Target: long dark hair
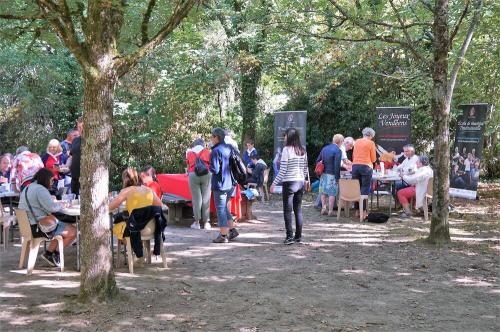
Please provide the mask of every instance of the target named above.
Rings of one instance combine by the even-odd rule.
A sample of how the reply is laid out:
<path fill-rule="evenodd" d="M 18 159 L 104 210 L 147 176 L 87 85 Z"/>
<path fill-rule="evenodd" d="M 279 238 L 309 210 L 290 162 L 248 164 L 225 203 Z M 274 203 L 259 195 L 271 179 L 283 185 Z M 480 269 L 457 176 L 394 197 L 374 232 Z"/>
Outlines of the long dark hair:
<path fill-rule="evenodd" d="M 34 181 L 48 189 L 51 189 L 51 185 L 52 185 L 51 181 L 54 176 L 54 175 L 50 169 L 46 168 L 42 168 L 34 175 L 33 179 Z"/>
<path fill-rule="evenodd" d="M 294 148 L 295 154 L 301 156 L 305 154 L 305 150 L 304 148 L 301 144 L 299 131 L 295 128 L 292 127 L 287 129 L 285 133 L 286 137 L 285 147 L 286 146 L 290 146 Z"/>

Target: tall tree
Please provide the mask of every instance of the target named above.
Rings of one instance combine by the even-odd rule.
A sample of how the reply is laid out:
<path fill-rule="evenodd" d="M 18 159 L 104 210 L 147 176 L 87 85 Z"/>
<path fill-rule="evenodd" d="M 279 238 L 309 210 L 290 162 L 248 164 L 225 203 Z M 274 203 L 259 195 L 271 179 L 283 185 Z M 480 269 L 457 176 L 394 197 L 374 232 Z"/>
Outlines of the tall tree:
<path fill-rule="evenodd" d="M 37 20 L 48 22 L 52 30 L 78 61 L 81 66 L 84 84 L 84 131 L 82 137 L 81 192 L 82 203 L 81 210 L 81 246 L 82 250 L 80 298 L 84 301 L 104 300 L 115 295 L 117 291 L 114 275 L 110 245 L 110 224 L 107 200 L 108 194 L 110 153 L 111 149 L 112 123 L 115 88 L 117 81 L 166 38 L 182 21 L 199 0 L 178 0 L 169 8 L 171 12 L 151 38 L 148 31 L 149 22 L 156 0 L 150 0 L 143 16 L 142 30 L 137 33 L 141 35 L 141 45 L 129 53 L 124 53 L 125 48 L 120 43 L 120 33 L 124 24 L 128 3 L 124 0 L 89 0 L 85 3 L 81 1 L 53 0 L 30 0 L 27 6 L 18 2 L 13 2 L 6 13 L 1 13 L 0 18 L 20 20 L 24 22 L 31 22 Z"/>

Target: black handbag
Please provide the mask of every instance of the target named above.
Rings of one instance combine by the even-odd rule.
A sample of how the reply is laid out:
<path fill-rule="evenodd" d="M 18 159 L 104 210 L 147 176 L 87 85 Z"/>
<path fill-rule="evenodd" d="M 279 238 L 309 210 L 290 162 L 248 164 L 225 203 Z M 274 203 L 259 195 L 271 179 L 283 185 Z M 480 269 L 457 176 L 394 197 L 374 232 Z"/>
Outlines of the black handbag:
<path fill-rule="evenodd" d="M 384 213 L 374 212 L 370 212 L 367 217 L 367 221 L 373 223 L 383 223 L 387 222 L 390 217 L 386 214 Z"/>

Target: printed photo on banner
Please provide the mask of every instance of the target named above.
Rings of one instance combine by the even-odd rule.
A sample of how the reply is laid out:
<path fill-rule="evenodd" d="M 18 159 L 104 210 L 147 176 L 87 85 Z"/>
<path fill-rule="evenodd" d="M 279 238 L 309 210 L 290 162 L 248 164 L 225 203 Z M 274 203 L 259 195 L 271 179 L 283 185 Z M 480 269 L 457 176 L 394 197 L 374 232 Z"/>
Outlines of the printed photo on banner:
<path fill-rule="evenodd" d="M 463 111 L 457 124 L 455 143 L 450 156 L 451 165 L 450 174 L 450 195 L 454 197 L 459 197 L 471 199 L 476 199 L 477 195 L 477 189 L 482 161 L 482 155 L 484 127 L 488 104 L 472 104 L 468 105 L 460 105 L 459 108 Z"/>

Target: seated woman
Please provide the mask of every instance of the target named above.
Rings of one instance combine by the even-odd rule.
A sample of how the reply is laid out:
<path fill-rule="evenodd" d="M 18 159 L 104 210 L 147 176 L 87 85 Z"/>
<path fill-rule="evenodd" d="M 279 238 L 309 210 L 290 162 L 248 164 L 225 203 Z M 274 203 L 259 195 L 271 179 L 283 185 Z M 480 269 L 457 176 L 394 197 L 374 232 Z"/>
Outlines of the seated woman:
<path fill-rule="evenodd" d="M 19 208 L 26 211 L 31 225 L 33 237 L 51 237 L 57 235 L 61 235 L 63 239 L 64 247 L 70 245 L 76 237 L 76 228 L 73 226 L 60 221 L 53 215 L 63 208 L 60 203 L 54 202 L 48 189 L 51 188 L 54 176 L 51 170 L 47 168 L 41 168 L 35 175 L 32 182 L 21 192 L 20 197 Z M 59 266 L 59 254 L 57 250 L 57 240 L 52 240 L 46 252 L 41 255 L 41 258 L 45 260 L 50 266 Z M 38 224 L 41 221 L 46 221 L 50 220 L 58 223 L 56 229 L 49 234 L 45 234 L 39 229 Z"/>
<path fill-rule="evenodd" d="M 398 190 L 397 194 L 399 201 L 402 205 L 404 210 L 400 217 L 406 218 L 411 216 L 410 200 L 416 197 L 415 204 L 417 209 L 423 206 L 425 199 L 429 179 L 433 178 L 433 171 L 429 164 L 429 158 L 424 155 L 419 156 L 416 164 L 417 168 L 415 172 L 411 174 L 403 175 L 402 179 L 411 186 Z"/>
<path fill-rule="evenodd" d="M 156 172 L 154 168 L 150 165 L 146 165 L 142 170 L 140 174 L 141 183 L 152 190 L 158 197 L 161 201 L 162 194 L 160 186 L 156 177 Z"/>
<path fill-rule="evenodd" d="M 51 139 L 47 147 L 46 153 L 43 154 L 41 158 L 43 163 L 45 167 L 52 171 L 54 178 L 54 187 L 50 189 L 57 189 L 57 181 L 64 178 L 64 174 L 60 172 L 59 167 L 66 164 L 67 160 L 67 155 L 62 153 L 63 149 L 60 143 L 57 139 Z"/>

